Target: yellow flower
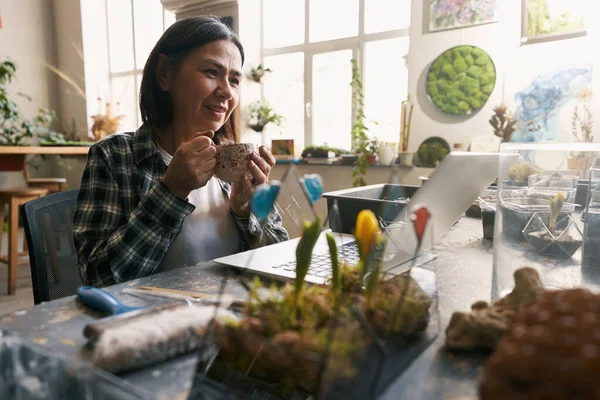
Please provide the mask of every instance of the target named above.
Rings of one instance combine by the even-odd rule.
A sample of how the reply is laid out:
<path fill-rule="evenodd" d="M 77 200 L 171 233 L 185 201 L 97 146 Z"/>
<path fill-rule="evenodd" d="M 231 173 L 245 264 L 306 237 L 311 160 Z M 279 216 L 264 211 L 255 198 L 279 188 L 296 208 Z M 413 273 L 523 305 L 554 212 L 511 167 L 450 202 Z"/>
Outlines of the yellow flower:
<path fill-rule="evenodd" d="M 361 258 L 364 258 L 368 253 L 374 244 L 381 240 L 381 234 L 378 221 L 374 213 L 370 210 L 363 210 L 358 213 L 355 231 L 355 236 L 360 246 Z"/>

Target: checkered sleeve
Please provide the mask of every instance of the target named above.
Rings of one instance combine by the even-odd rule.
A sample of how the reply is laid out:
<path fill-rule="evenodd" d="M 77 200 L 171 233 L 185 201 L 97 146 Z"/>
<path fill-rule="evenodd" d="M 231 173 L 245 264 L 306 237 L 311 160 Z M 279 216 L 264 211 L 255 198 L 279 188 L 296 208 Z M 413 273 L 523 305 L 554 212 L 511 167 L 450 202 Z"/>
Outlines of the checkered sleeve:
<path fill-rule="evenodd" d="M 131 188 L 123 185 L 127 180 L 117 175 L 127 173 L 125 168 L 116 168 L 112 163 L 108 151 L 95 144 L 90 150 L 82 179 L 74 220 L 74 239 L 78 254 L 78 267 L 81 278 L 85 284 L 102 287 L 150 275 L 156 271 L 169 246 L 180 230 L 185 218 L 194 210 L 194 206 L 174 195 L 161 180 L 145 195 L 131 212 L 126 211 L 127 193 L 131 193 Z"/>

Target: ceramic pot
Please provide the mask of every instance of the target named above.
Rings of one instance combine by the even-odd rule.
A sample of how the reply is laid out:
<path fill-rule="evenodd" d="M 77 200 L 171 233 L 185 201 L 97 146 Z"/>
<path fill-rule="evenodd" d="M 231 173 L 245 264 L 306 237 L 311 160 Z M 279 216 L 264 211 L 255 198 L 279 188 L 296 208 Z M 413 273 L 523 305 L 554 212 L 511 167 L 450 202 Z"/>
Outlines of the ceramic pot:
<path fill-rule="evenodd" d="M 413 159 L 414 153 L 408 152 L 401 152 L 396 155 L 398 156 L 397 160 L 398 165 L 411 166 L 412 166 Z"/>

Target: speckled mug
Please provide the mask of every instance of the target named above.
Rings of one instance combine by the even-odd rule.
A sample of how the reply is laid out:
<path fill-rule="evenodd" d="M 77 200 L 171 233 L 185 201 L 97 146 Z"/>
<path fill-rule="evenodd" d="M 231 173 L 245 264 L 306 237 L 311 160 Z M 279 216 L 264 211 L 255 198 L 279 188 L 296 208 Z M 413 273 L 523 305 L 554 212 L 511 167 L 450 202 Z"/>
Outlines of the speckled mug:
<path fill-rule="evenodd" d="M 238 182 L 243 180 L 244 175 L 248 176 L 248 178 L 253 179 L 253 176 L 249 168 L 249 155 L 253 152 L 258 154 L 259 150 L 259 145 L 251 143 L 240 143 L 236 144 L 230 144 L 218 145 L 216 157 L 217 163 L 215 170 L 215 176 L 226 182 Z"/>

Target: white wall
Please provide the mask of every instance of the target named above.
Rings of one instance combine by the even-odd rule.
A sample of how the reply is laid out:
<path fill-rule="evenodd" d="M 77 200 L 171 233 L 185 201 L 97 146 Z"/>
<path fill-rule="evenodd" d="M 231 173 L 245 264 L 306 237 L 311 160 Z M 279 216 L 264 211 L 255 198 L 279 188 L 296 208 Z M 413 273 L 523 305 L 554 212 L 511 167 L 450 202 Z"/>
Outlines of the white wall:
<path fill-rule="evenodd" d="M 493 131 L 488 121 L 493 113 L 493 108 L 504 100 L 514 111 L 514 91 L 525 89 L 531 81 L 538 73 L 549 72 L 557 67 L 583 63 L 593 63 L 597 73 L 600 66 L 598 53 L 593 45 L 597 30 L 592 24 L 587 37 L 521 46 L 521 0 L 497 0 L 499 22 L 490 24 L 425 34 L 428 23 L 425 19 L 427 15 L 425 8 L 430 3 L 426 0 L 419 1 L 415 0 L 412 4 L 411 29 L 410 34 L 411 40 L 408 60 L 409 76 L 409 93 L 416 94 L 416 103 L 413 116 L 409 151 L 415 151 L 423 140 L 431 136 L 441 136 L 451 144 L 462 143 L 466 149 L 472 136 L 493 135 Z M 436 57 L 448 49 L 460 45 L 472 45 L 480 47 L 488 53 L 494 62 L 497 70 L 497 81 L 494 91 L 485 105 L 480 111 L 470 116 L 453 116 L 442 113 L 429 102 L 425 89 L 426 76 L 430 65 Z M 595 93 L 600 94 L 599 79 L 595 78 L 593 84 Z M 594 135 L 597 139 L 600 135 L 600 127 L 596 123 Z M 594 103 L 597 107 L 599 99 L 597 95 Z"/>
<path fill-rule="evenodd" d="M 0 31 L 0 59 L 9 58 L 17 64 L 16 78 L 10 85 L 9 89 L 11 93 L 21 92 L 31 96 L 32 102 L 19 96 L 13 96 L 13 100 L 19 105 L 25 118 L 33 118 L 41 108 L 59 111 L 60 105 L 57 79 L 42 63 L 47 62 L 53 64 L 57 63 L 55 40 L 53 2 L 43 0 L 0 0 L 0 10 L 2 18 L 2 27 Z M 0 186 L 11 186 L 24 185 L 22 175 L 15 173 L 0 173 Z M 33 176 L 41 175 L 42 171 L 30 170 Z"/>

